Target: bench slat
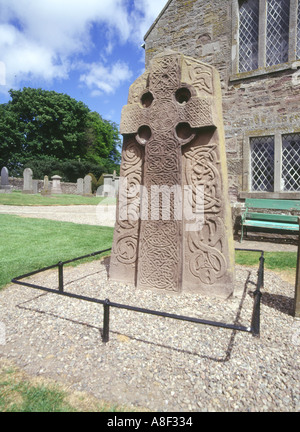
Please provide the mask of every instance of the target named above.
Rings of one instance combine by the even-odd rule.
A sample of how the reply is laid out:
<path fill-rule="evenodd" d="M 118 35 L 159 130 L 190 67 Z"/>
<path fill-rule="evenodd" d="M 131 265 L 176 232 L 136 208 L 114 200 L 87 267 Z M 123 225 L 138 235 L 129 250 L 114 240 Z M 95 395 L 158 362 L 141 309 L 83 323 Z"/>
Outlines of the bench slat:
<path fill-rule="evenodd" d="M 248 212 L 246 215 L 246 219 L 265 220 L 281 222 L 291 222 L 298 223 L 298 216 L 290 215 L 272 214 L 264 213 L 260 213 Z"/>
<path fill-rule="evenodd" d="M 247 198 L 245 201 L 245 206 L 248 208 L 273 209 L 282 210 L 300 210 L 300 200 L 289 200 L 267 199 L 263 199 Z"/>
<path fill-rule="evenodd" d="M 243 224 L 245 226 L 259 227 L 275 229 L 283 229 L 295 231 L 299 231 L 299 224 L 278 223 L 274 222 L 262 221 L 254 220 L 245 220 Z"/>
<path fill-rule="evenodd" d="M 251 211 L 249 209 L 278 210 L 292 211 L 295 210 L 300 212 L 300 200 L 288 200 L 268 199 L 250 198 L 246 198 L 245 203 L 245 210 L 241 220 L 241 237 L 240 242 L 242 242 L 243 236 L 243 227 L 254 227 L 285 230 L 294 231 L 299 231 L 299 221 L 298 216 L 294 215 L 286 214 L 262 213 Z"/>

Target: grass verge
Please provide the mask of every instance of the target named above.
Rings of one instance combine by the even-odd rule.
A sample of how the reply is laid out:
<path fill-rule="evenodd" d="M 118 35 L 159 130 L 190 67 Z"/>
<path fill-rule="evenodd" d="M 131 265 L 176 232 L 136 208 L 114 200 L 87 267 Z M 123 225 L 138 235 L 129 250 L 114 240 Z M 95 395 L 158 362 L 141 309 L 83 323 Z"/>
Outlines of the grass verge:
<path fill-rule="evenodd" d="M 32 271 L 83 255 L 110 248 L 112 244 L 113 232 L 113 228 L 109 227 L 83 225 L 65 222 L 60 222 L 43 219 L 33 219 L 10 215 L 1 214 L 0 219 L 0 289 L 11 281 L 12 277 L 13 278 Z M 100 259 L 98 256 L 89 259 Z M 80 264 L 82 260 L 75 263 Z"/>
<path fill-rule="evenodd" d="M 39 194 L 24 194 L 18 191 L 14 191 L 9 194 L 0 194 L 0 205 L 25 206 L 39 206 L 62 205 L 96 205 L 100 203 L 105 200 L 105 203 L 110 204 L 114 204 L 116 199 L 110 198 L 98 197 L 94 196 L 88 197 L 76 195 L 66 194 L 47 196 L 43 196 Z"/>
<path fill-rule="evenodd" d="M 28 375 L 22 370 L 18 368 L 10 361 L 6 359 L 0 358 L 0 412 L 116 412 L 135 411 L 135 407 L 124 407 L 115 405 L 98 399 L 84 392 L 71 391 L 66 387 L 62 385 L 41 377 L 32 377 Z"/>
<path fill-rule="evenodd" d="M 265 262 L 265 268 L 273 271 L 280 275 L 282 279 L 287 281 L 292 284 L 295 283 L 296 270 L 297 260 L 297 252 L 264 252 Z M 256 252 L 240 251 L 236 251 L 235 256 L 236 265 L 237 264 L 250 267 L 254 266 L 258 267 L 258 261 L 261 253 Z"/>
<path fill-rule="evenodd" d="M 0 288 L 9 283 L 12 278 L 38 269 L 96 251 L 112 247 L 113 228 L 97 226 L 83 225 L 65 222 L 60 222 L 43 219 L 34 219 L 2 214 L 0 218 Z M 287 276 L 289 280 L 293 283 L 296 271 L 297 252 L 265 252 L 265 268 Z M 259 253 L 255 252 L 236 251 L 236 263 L 245 266 L 258 266 Z M 77 261 L 76 265 L 81 263 Z"/>
<path fill-rule="evenodd" d="M 297 252 L 264 252 L 265 262 L 265 267 L 271 270 L 283 270 L 287 269 L 292 268 L 296 269 L 297 257 Z M 260 257 L 260 253 L 256 252 L 240 251 L 236 251 L 236 263 L 242 265 L 248 266 L 252 266 L 257 265 L 259 257 Z"/>

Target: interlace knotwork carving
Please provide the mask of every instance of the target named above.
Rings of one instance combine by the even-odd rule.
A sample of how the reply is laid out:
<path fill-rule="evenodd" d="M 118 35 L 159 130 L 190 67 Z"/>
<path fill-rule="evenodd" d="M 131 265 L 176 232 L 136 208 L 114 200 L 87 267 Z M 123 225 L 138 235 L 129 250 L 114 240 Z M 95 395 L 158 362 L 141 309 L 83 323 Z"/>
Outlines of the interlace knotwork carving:
<path fill-rule="evenodd" d="M 123 108 L 120 129 L 124 137 L 123 155 L 120 174 L 127 180 L 125 189 L 121 187 L 119 199 L 127 205 L 119 205 L 115 233 L 110 274 L 112 279 L 134 282 L 140 288 L 148 288 L 176 292 L 183 290 L 198 292 L 209 292 L 216 283 L 220 287 L 224 281 L 230 282 L 232 278 L 228 273 L 229 232 L 227 204 L 223 182 L 225 155 L 225 147 L 220 147 L 218 128 L 222 126 L 216 105 L 214 94 L 218 75 L 212 67 L 177 53 L 155 56 L 150 68 L 130 87 L 128 105 Z M 200 187 L 203 192 L 202 224 L 195 230 L 190 229 L 189 219 L 184 215 L 184 203 L 191 204 L 192 213 L 197 215 L 199 211 L 197 194 Z M 188 189 L 190 203 L 184 198 L 185 185 Z M 230 293 L 231 285 L 227 283 L 225 291 Z"/>

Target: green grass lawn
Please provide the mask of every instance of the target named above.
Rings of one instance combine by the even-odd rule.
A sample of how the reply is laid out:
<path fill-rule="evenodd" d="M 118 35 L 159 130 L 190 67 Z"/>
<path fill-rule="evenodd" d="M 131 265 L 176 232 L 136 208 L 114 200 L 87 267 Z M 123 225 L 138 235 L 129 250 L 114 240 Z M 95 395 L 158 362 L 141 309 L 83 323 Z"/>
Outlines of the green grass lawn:
<path fill-rule="evenodd" d="M 39 206 L 43 205 L 47 206 L 54 205 L 96 205 L 102 202 L 102 201 L 106 204 L 114 204 L 116 200 L 113 198 L 95 197 L 97 196 L 87 197 L 76 195 L 66 194 L 47 196 L 43 196 L 39 194 L 24 194 L 18 191 L 15 191 L 9 194 L 0 194 L 0 205 L 30 206 Z"/>
<path fill-rule="evenodd" d="M 280 271 L 290 269 L 296 270 L 297 258 L 297 252 L 264 252 L 265 262 L 265 268 L 272 270 Z M 240 251 L 236 251 L 236 263 L 241 265 L 248 266 L 258 266 L 258 261 L 261 253 L 256 252 Z"/>
<path fill-rule="evenodd" d="M 286 281 L 293 285 L 295 284 L 296 276 L 297 256 L 297 252 L 264 252 L 265 262 L 265 269 L 274 271 L 276 273 L 280 276 L 282 280 Z M 259 262 L 260 253 L 255 252 L 241 251 L 236 251 L 235 260 L 237 264 L 250 267 L 254 266 L 258 268 Z"/>
<path fill-rule="evenodd" d="M 32 271 L 83 255 L 112 247 L 113 228 L 78 224 L 40 219 L 34 219 L 2 214 L 0 218 L 0 288 L 9 283 L 13 278 Z M 265 252 L 265 268 L 277 271 L 285 271 L 295 274 L 297 257 L 297 252 Z M 236 251 L 236 263 L 245 266 L 258 266 L 260 253 L 253 252 Z M 99 259 L 98 255 L 93 259 Z"/>
<path fill-rule="evenodd" d="M 113 232 L 113 228 L 97 226 L 83 225 L 65 222 L 60 222 L 42 219 L 34 219 L 2 214 L 0 217 L 0 288 L 9 283 L 13 278 L 41 268 L 55 264 L 59 262 L 71 259 L 94 252 L 110 248 L 112 244 Z M 100 259 L 98 256 L 93 259 Z"/>

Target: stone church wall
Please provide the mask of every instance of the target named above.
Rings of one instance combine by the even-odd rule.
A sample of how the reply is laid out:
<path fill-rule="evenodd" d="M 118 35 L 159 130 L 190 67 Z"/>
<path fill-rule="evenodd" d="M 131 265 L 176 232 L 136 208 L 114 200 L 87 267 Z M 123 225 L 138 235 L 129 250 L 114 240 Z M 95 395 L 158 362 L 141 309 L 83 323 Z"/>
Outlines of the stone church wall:
<path fill-rule="evenodd" d="M 239 203 L 247 196 L 252 196 L 249 188 L 250 150 L 249 137 L 254 136 L 300 132 L 300 78 L 299 61 L 292 64 L 286 64 L 270 69 L 270 73 L 234 74 L 233 69 L 236 53 L 236 45 L 237 33 L 235 20 L 236 16 L 237 0 L 194 0 L 190 1 L 174 0 L 168 3 L 164 11 L 149 30 L 145 37 L 145 61 L 148 68 L 152 57 L 168 48 L 192 57 L 216 67 L 220 74 L 223 97 L 223 109 L 229 181 L 229 191 L 232 207 L 239 207 Z M 300 198 L 300 192 L 288 193 L 269 193 L 267 197 Z"/>

